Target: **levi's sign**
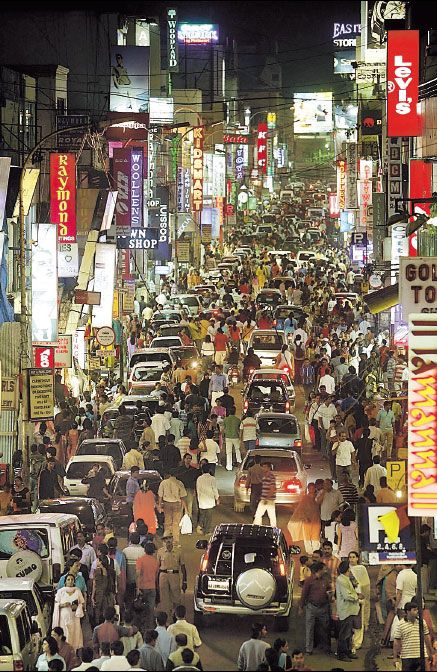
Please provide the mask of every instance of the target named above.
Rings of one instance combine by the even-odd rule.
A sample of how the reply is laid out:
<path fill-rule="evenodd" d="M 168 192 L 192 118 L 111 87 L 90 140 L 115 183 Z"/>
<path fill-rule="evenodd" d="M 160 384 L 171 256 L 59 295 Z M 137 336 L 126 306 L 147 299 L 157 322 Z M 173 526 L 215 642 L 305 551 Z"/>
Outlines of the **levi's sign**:
<path fill-rule="evenodd" d="M 417 111 L 418 99 L 419 69 L 419 30 L 388 31 L 387 58 L 387 137 L 411 137 L 420 135 L 419 115 Z"/>

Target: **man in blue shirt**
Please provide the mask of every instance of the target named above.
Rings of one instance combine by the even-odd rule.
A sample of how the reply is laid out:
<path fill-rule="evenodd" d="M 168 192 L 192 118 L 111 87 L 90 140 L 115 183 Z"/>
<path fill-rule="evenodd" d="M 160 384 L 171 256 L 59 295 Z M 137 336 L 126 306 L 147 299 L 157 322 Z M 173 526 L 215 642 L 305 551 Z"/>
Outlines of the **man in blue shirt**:
<path fill-rule="evenodd" d="M 139 478 L 139 467 L 134 465 L 131 469 L 131 474 L 126 483 L 126 500 L 128 507 L 129 511 L 128 516 L 128 531 L 130 525 L 133 521 L 133 503 L 136 493 L 140 490 L 140 486 L 138 482 Z"/>

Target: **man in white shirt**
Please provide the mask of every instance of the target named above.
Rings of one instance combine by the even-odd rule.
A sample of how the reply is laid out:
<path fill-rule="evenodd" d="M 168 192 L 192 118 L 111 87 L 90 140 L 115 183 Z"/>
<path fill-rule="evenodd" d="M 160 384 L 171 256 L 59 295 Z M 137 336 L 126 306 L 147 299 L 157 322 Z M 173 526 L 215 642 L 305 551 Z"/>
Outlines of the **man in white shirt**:
<path fill-rule="evenodd" d="M 215 477 L 210 472 L 211 466 L 205 463 L 202 467 L 202 473 L 196 481 L 196 488 L 199 511 L 199 524 L 196 531 L 207 534 L 211 533 L 213 509 L 219 504 L 219 495 Z"/>
<path fill-rule="evenodd" d="M 305 348 L 307 340 L 308 340 L 308 335 L 306 331 L 303 328 L 299 327 L 299 328 L 295 330 L 293 340 L 295 341 L 296 338 L 299 334 L 301 337 L 301 344 L 303 348 Z"/>
<path fill-rule="evenodd" d="M 215 473 L 215 469 L 218 462 L 218 456 L 220 453 L 220 448 L 218 443 L 213 439 L 214 433 L 211 429 L 206 432 L 206 438 L 204 442 L 206 449 L 207 450 L 201 453 L 201 458 L 207 460 L 210 466 L 209 471 L 214 477 Z"/>
<path fill-rule="evenodd" d="M 238 670 L 242 672 L 247 671 L 257 670 L 260 664 L 265 662 L 265 653 L 268 648 L 270 648 L 271 645 L 261 639 L 266 633 L 266 627 L 258 623 L 252 624 L 252 631 L 251 638 L 243 643 L 240 649 L 238 657 Z"/>
<path fill-rule="evenodd" d="M 70 549 L 77 548 L 82 552 L 81 563 L 87 566 L 88 570 L 90 570 L 92 564 L 96 559 L 96 554 L 92 546 L 86 542 L 86 539 L 84 533 L 80 531 L 76 536 L 77 544 Z"/>
<path fill-rule="evenodd" d="M 313 419 L 317 421 L 319 427 L 321 447 L 321 452 L 327 456 L 326 451 L 327 439 L 326 435 L 330 425 L 330 421 L 336 417 L 337 413 L 335 406 L 332 402 L 331 397 L 327 397 L 323 403 L 319 407 L 315 414 Z"/>
<path fill-rule="evenodd" d="M 399 573 L 396 580 L 396 609 L 401 609 L 416 596 L 417 586 L 417 574 L 413 571 L 412 566 L 405 566 Z"/>
<path fill-rule="evenodd" d="M 355 455 L 355 449 L 351 441 L 347 440 L 347 436 L 345 431 L 339 431 L 339 441 L 334 443 L 332 447 L 332 451 L 335 455 L 336 461 L 336 470 L 338 482 L 340 482 L 344 472 L 347 472 L 349 476 L 352 463 L 352 459 Z"/>
<path fill-rule="evenodd" d="M 368 485 L 372 485 L 374 489 L 374 493 L 376 496 L 381 487 L 380 484 L 380 478 L 387 475 L 387 470 L 380 463 L 380 456 L 376 454 L 373 458 L 373 465 L 366 470 L 364 482 L 364 489 L 366 489 Z"/>
<path fill-rule="evenodd" d="M 111 658 L 103 662 L 101 668 L 102 672 L 111 671 L 118 671 L 129 670 L 131 666 L 130 665 L 127 659 L 124 655 L 124 644 L 119 640 L 111 643 Z"/>
<path fill-rule="evenodd" d="M 169 633 L 167 629 L 167 614 L 161 611 L 156 614 L 156 625 L 155 629 L 158 634 L 158 638 L 155 647 L 156 650 L 161 656 L 165 667 L 166 666 L 169 655 L 177 649 L 177 647 L 174 636 Z"/>
<path fill-rule="evenodd" d="M 331 373 L 331 369 L 327 368 L 324 375 L 320 378 L 319 385 L 319 391 L 321 386 L 325 386 L 326 391 L 328 395 L 334 394 L 336 385 L 335 384 L 335 380 Z"/>
<path fill-rule="evenodd" d="M 159 436 L 165 436 L 170 429 L 170 423 L 168 419 L 164 414 L 164 408 L 158 406 L 155 413 L 152 418 L 151 425 L 155 435 L 155 439 L 158 444 Z"/>
<path fill-rule="evenodd" d="M 143 547 L 140 544 L 140 535 L 136 532 L 132 532 L 129 536 L 129 545 L 123 549 L 123 553 L 126 559 L 126 603 L 128 604 L 129 598 L 134 599 L 136 591 L 136 560 L 144 555 L 145 551 Z"/>

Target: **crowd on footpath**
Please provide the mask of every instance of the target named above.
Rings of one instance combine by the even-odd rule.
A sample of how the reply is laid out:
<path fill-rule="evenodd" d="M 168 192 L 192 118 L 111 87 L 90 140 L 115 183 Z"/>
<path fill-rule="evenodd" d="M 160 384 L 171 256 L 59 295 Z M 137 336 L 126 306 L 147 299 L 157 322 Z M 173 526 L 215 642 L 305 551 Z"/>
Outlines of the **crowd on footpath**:
<path fill-rule="evenodd" d="M 239 417 L 228 375 L 232 364 L 244 369 L 261 366 L 246 346 L 254 328 L 267 328 L 273 324 L 272 313 L 255 305 L 257 293 L 276 277 L 290 277 L 292 282 L 278 285 L 285 304 L 305 308 L 306 316 L 296 319 L 291 309 L 283 327 L 288 339 L 274 366 L 289 369 L 305 401 L 305 448 L 321 455 L 332 477 L 309 483 L 285 528 L 292 543 L 303 547 L 296 568 L 301 589 L 299 608 L 305 619 L 304 647 L 289 652 L 286 640 L 280 638 L 268 645 L 265 624 L 253 624 L 250 639 L 242 645 L 238 659 L 239 670 L 309 670 L 308 658 L 317 649 L 331 656 L 333 638 L 338 660 L 350 663 L 363 645 L 369 625 L 373 590 L 385 626 L 381 642 L 393 648 L 394 662 L 401 661 L 403 670 L 419 669 L 416 567 L 404 565 L 381 565 L 375 584 L 362 561 L 357 513 L 359 503 L 402 503 L 387 482 L 386 460 L 396 459 L 406 445 L 406 392 L 409 375 L 404 352 L 390 346 L 389 333 L 379 332 L 362 296 L 350 300 L 334 297 L 335 293 L 354 289 L 354 279 L 347 256 L 326 246 L 323 260 L 311 260 L 296 268 L 291 254 L 280 261 L 260 247 L 255 258 L 245 260 L 218 285 L 219 299 L 213 306 L 213 317 L 183 315 L 184 345 L 195 344 L 202 354 L 203 370 L 197 378 L 179 361 L 173 369 L 165 368 L 152 393 L 159 402 L 151 418 L 138 402 L 135 416 L 125 413 L 126 384 L 115 376 L 96 381 L 76 399 L 57 374 L 55 383 L 56 407 L 53 421 L 37 423 L 30 453 L 29 481 L 24 483 L 21 473 L 22 456 L 18 450 L 13 457 L 14 481 L 0 492 L 0 514 L 35 512 L 39 501 L 64 495 L 65 466 L 83 440 L 102 435 L 122 439 L 128 448 L 121 468 L 130 472 L 125 491 L 131 514 L 124 536 L 129 541 L 123 551 L 111 524 L 100 525 L 89 542 L 80 531 L 56 591 L 52 633 L 44 640 L 37 670 L 202 669 L 198 651 L 202 641 L 195 626 L 187 622 L 183 596 L 189 585 L 180 536 L 182 520 L 192 534 L 211 534 L 215 509 L 221 502 L 215 474 L 219 466 L 231 472 L 256 444 L 258 425 L 251 412 Z M 178 285 L 170 280 L 152 300 L 136 299 L 135 311 L 123 327 L 129 354 L 148 345 L 155 334 L 151 326 L 154 311 L 163 308 L 172 295 L 197 285 L 201 275 L 192 268 Z M 269 524 L 276 526 L 276 481 L 270 465 L 256 461 L 247 474 L 253 523 L 260 525 L 266 512 Z M 421 542 L 429 589 L 437 588 L 437 557 L 430 544 L 430 526 L 423 524 Z M 87 474 L 88 494 L 109 509 L 111 499 L 98 463 Z M 162 477 L 157 495 L 139 483 L 141 469 L 155 469 Z M 435 638 L 429 613 L 426 609 L 425 654 L 432 659 Z M 120 410 L 117 418 L 102 426 L 103 413 L 114 406 Z M 92 647 L 82 639 L 84 618 L 92 627 Z M 435 657 L 430 669 L 437 669 Z"/>

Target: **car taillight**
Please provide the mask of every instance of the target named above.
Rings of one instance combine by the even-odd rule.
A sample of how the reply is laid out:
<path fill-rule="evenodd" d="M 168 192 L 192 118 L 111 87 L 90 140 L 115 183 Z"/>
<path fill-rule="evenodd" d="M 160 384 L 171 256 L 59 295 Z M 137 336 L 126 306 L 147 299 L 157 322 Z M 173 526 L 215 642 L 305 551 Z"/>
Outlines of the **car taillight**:
<path fill-rule="evenodd" d="M 203 555 L 200 566 L 200 570 L 203 572 L 206 571 L 208 564 L 209 557 L 209 553 L 207 552 Z"/>
<path fill-rule="evenodd" d="M 295 441 L 294 439 L 294 446 L 298 447 L 302 447 L 302 441 L 300 439 L 296 439 Z"/>
<path fill-rule="evenodd" d="M 255 444 L 259 446 L 259 439 L 258 437 L 255 441 Z"/>
<path fill-rule="evenodd" d="M 244 475 L 242 475 L 238 480 L 238 487 L 246 487 L 246 481 L 247 477 Z"/>
<path fill-rule="evenodd" d="M 243 405 L 244 411 L 246 411 L 248 410 L 248 402 L 246 399 L 244 402 L 244 407 Z"/>
<path fill-rule="evenodd" d="M 290 404 L 289 401 L 286 401 L 285 406 L 285 411 L 288 412 L 289 412 L 290 408 Z"/>
<path fill-rule="evenodd" d="M 284 483 L 284 489 L 288 492 L 299 492 L 302 488 L 302 483 L 299 478 L 294 478 Z"/>
<path fill-rule="evenodd" d="M 290 371 L 291 370 L 287 367 L 284 367 L 283 370 L 284 372 L 289 373 Z"/>
<path fill-rule="evenodd" d="M 14 672 L 20 672 L 24 670 L 24 664 L 22 660 L 14 660 L 13 663 L 13 668 Z"/>
<path fill-rule="evenodd" d="M 286 575 L 286 571 L 285 564 L 282 559 L 281 561 L 280 559 L 279 564 L 279 572 L 280 576 L 284 576 Z"/>
<path fill-rule="evenodd" d="M 273 327 L 276 327 L 277 325 L 277 320 L 274 320 L 272 324 Z"/>
<path fill-rule="evenodd" d="M 59 581 L 61 574 L 61 567 L 59 563 L 54 563 L 53 566 L 53 582 L 56 583 Z"/>

